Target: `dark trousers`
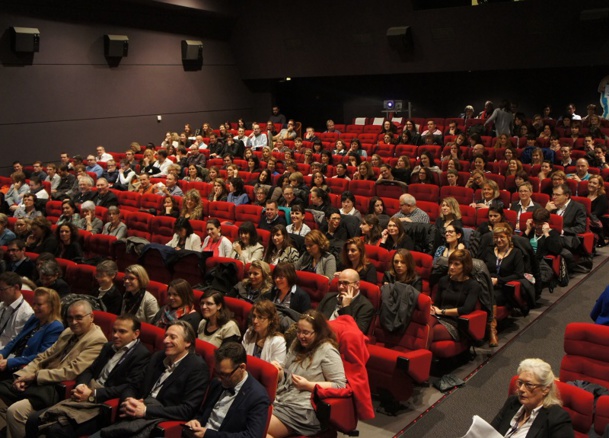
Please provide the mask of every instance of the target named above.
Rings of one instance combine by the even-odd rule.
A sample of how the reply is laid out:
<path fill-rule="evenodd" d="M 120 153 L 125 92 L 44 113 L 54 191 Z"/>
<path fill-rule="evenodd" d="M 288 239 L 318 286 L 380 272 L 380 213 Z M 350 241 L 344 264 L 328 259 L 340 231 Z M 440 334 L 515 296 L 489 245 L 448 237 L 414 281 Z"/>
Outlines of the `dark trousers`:
<path fill-rule="evenodd" d="M 102 428 L 103 426 L 98 418 L 79 424 L 72 420 L 69 420 L 67 424 L 63 425 L 59 423 L 56 423 L 51 426 L 46 428 L 42 431 L 39 431 L 40 421 L 40 416 L 45 410 L 41 410 L 34 413 L 29 417 L 26 426 L 26 438 L 37 438 L 40 434 L 44 434 L 48 438 L 71 438 L 86 435 L 91 435 Z"/>

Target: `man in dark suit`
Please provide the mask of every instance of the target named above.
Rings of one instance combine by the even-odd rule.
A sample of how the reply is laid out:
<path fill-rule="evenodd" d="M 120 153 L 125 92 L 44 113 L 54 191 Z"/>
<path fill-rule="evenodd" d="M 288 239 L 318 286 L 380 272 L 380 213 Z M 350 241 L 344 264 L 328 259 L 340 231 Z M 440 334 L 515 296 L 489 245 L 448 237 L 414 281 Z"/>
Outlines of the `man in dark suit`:
<path fill-rule="evenodd" d="M 16 238 L 7 245 L 8 258 L 9 258 L 8 270 L 17 274 L 22 277 L 27 277 L 31 279 L 36 268 L 34 262 L 30 260 L 30 258 L 25 255 L 26 250 L 24 241 Z"/>
<path fill-rule="evenodd" d="M 345 269 L 340 273 L 338 283 L 339 292 L 326 294 L 319 304 L 317 310 L 324 314 L 328 320 L 332 320 L 341 315 L 349 315 L 353 317 L 361 331 L 366 335 L 375 313 L 374 305 L 363 295 L 359 292 L 359 284 L 360 280 L 359 275 L 354 269 Z"/>
<path fill-rule="evenodd" d="M 268 415 L 270 401 L 266 390 L 258 381 L 247 373 L 246 368 L 247 356 L 242 344 L 234 342 L 228 342 L 215 351 L 216 375 L 220 378 L 211 383 L 209 393 L 200 415 L 196 418 L 186 423 L 183 435 L 187 437 L 226 438 L 238 437 L 243 438 L 256 438 L 264 436 Z"/>
<path fill-rule="evenodd" d="M 107 208 L 111 206 L 118 206 L 119 204 L 117 196 L 112 192 L 111 193 L 108 181 L 104 178 L 99 178 L 96 183 L 97 191 L 97 196 L 95 200 L 95 205 Z"/>
<path fill-rule="evenodd" d="M 3 381 L 0 385 L 0 428 L 8 426 L 7 436 L 12 437 L 25 437 L 25 425 L 28 418 L 33 412 L 53 405 L 59 401 L 55 385 L 62 381 L 75 379 L 81 371 L 87 369 L 99 355 L 103 346 L 107 341 L 101 329 L 93 323 L 94 317 L 91 305 L 86 301 L 76 301 L 68 308 L 67 317 L 69 327 L 64 330 L 55 344 L 39 355 L 25 367 L 14 374 L 14 381 Z"/>
<path fill-rule="evenodd" d="M 33 414 L 26 423 L 26 437 L 37 437 L 39 433 L 38 427 L 42 424 L 49 422 L 53 422 L 59 418 L 64 419 L 45 429 L 46 438 L 82 436 L 90 434 L 104 426 L 100 422 L 99 407 L 95 405 L 120 396 L 122 392 L 132 383 L 138 381 L 150 357 L 150 352 L 139 340 L 141 323 L 134 315 L 124 314 L 117 318 L 113 326 L 113 340 L 105 345 L 97 358 L 90 367 L 77 377 L 75 387 L 72 391 L 72 399 L 63 401 L 50 408 Z"/>
<path fill-rule="evenodd" d="M 546 208 L 550 213 L 557 214 L 563 217 L 563 228 L 561 232 L 562 242 L 564 251 L 561 254 L 565 259 L 570 270 L 574 272 L 589 272 L 591 267 L 591 261 L 589 266 L 576 265 L 573 254 L 578 252 L 585 257 L 587 264 L 589 255 L 583 253 L 583 247 L 580 242 L 578 235 L 586 231 L 586 221 L 587 217 L 585 207 L 581 204 L 571 199 L 571 190 L 567 184 L 560 184 L 553 189 L 552 200 L 546 204 Z"/>
<path fill-rule="evenodd" d="M 164 341 L 165 351 L 158 351 L 153 354 L 139 382 L 130 384 L 121 394 L 120 421 L 103 429 L 101 433 L 110 433 L 114 436 L 131 436 L 140 433 L 144 435 L 163 420 L 178 420 L 185 421 L 193 417 L 205 397 L 209 380 L 209 369 L 203 359 L 194 352 L 196 335 L 191 325 L 183 321 L 174 321 L 166 329 Z"/>

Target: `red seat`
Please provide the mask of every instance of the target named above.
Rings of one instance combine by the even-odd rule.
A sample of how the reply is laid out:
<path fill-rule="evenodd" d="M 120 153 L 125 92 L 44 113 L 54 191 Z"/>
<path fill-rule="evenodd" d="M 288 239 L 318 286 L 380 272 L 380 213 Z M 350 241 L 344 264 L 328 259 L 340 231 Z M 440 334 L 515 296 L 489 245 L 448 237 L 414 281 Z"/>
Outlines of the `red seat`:
<path fill-rule="evenodd" d="M 462 217 L 461 218 L 464 227 L 475 228 L 477 219 L 476 213 L 476 209 L 467 205 L 459 205 Z"/>
<path fill-rule="evenodd" d="M 179 279 L 184 279 L 192 286 L 202 283 L 203 279 L 201 274 L 200 265 L 200 257 L 198 253 L 192 253 L 180 258 L 179 262 L 174 264 L 173 267 L 172 277 L 174 280 Z"/>
<path fill-rule="evenodd" d="M 417 201 L 417 207 L 424 211 L 428 214 L 431 223 L 434 223 L 436 219 L 439 215 L 440 208 L 437 202 L 421 201 Z"/>
<path fill-rule="evenodd" d="M 90 236 L 87 240 L 87 247 L 86 247 L 88 255 L 91 258 L 95 257 L 112 258 L 114 257 L 114 244 L 118 239 L 114 236 L 98 234 L 95 234 Z"/>
<path fill-rule="evenodd" d="M 164 345 L 163 341 L 165 336 L 165 330 L 159 327 L 143 322 L 141 324 L 140 336 L 139 338 L 143 345 L 147 347 L 151 353 L 158 351 L 164 350 Z"/>
<path fill-rule="evenodd" d="M 441 159 L 442 150 L 442 146 L 434 145 L 421 145 L 420 147 L 419 145 L 417 152 L 417 156 L 421 156 L 423 152 L 430 152 L 434 158 L 434 159 L 439 160 Z"/>
<path fill-rule="evenodd" d="M 433 257 L 428 254 L 416 251 L 411 251 L 415 264 L 415 269 L 418 275 L 422 278 L 423 288 L 422 292 L 430 295 L 430 286 L 429 281 L 430 279 L 433 261 Z M 389 252 L 389 263 L 391 263 L 395 251 Z"/>
<path fill-rule="evenodd" d="M 442 186 L 440 190 L 440 199 L 443 199 L 447 197 L 454 197 L 460 205 L 468 205 L 473 202 L 474 198 L 474 191 L 472 188 L 460 186 Z"/>
<path fill-rule="evenodd" d="M 564 338 L 564 345 L 565 355 L 561 361 L 559 377 L 564 382 L 579 380 L 583 380 L 609 388 L 609 326 L 590 323 L 573 322 L 566 326 Z"/>
<path fill-rule="evenodd" d="M 400 211 L 399 200 L 397 199 L 386 198 L 384 199 L 383 199 L 385 206 L 386 213 L 390 216 L 394 215 Z"/>
<path fill-rule="evenodd" d="M 154 211 L 161 211 L 163 201 L 163 197 L 153 194 L 144 194 L 141 199 L 140 204 L 141 209 L 148 211 L 154 209 Z"/>
<path fill-rule="evenodd" d="M 594 429 L 596 433 L 601 437 L 608 425 L 609 427 L 609 396 L 605 395 L 598 398 L 596 402 L 594 417 Z"/>
<path fill-rule="evenodd" d="M 248 317 L 253 305 L 247 301 L 241 299 L 225 296 L 225 302 L 227 306 L 233 314 L 233 317 L 237 323 L 242 334 L 248 329 Z"/>
<path fill-rule="evenodd" d="M 395 148 L 396 146 L 392 144 L 384 144 L 380 143 L 375 146 L 374 152 L 380 156 L 383 157 L 393 157 L 395 152 Z"/>
<path fill-rule="evenodd" d="M 139 211 L 141 202 L 142 195 L 138 192 L 124 191 L 116 191 L 120 209 L 122 210 Z"/>
<path fill-rule="evenodd" d="M 412 195 L 417 201 L 417 206 L 419 201 L 426 201 L 433 202 L 437 203 L 440 197 L 440 190 L 439 186 L 431 184 L 419 184 L 415 183 L 408 186 L 408 193 Z"/>
<path fill-rule="evenodd" d="M 71 293 L 91 295 L 90 294 L 98 288 L 98 284 L 95 278 L 96 266 L 82 264 L 74 266 L 69 265 L 66 270 L 64 277 L 65 280 L 70 286 Z"/>
<path fill-rule="evenodd" d="M 424 294 L 419 294 L 417 305 L 412 315 L 411 322 L 403 333 L 391 332 L 384 329 L 377 320 L 369 345 L 370 357 L 366 366 L 370 381 L 370 386 L 373 393 L 380 394 L 382 398 L 393 399 L 400 401 L 409 399 L 413 392 L 414 384 L 426 382 L 429 378 L 432 356 L 429 350 L 430 335 L 431 301 L 430 297 Z"/>
<path fill-rule="evenodd" d="M 176 218 L 171 217 L 167 216 L 159 216 L 151 218 L 150 227 L 152 236 L 151 241 L 158 243 L 165 244 L 170 241 L 173 237 Z"/>
<path fill-rule="evenodd" d="M 210 203 L 210 217 L 218 219 L 221 223 L 224 222 L 229 222 L 234 223 L 236 219 L 235 216 L 235 211 L 236 207 L 234 203 L 228 202 L 217 201 L 217 202 Z"/>
<path fill-rule="evenodd" d="M 375 196 L 375 182 L 366 180 L 353 180 L 349 182 L 349 191 L 355 195 L 365 196 L 370 197 Z"/>
<path fill-rule="evenodd" d="M 389 255 L 389 251 L 379 246 L 365 245 L 366 250 L 366 254 L 368 261 L 374 265 L 376 269 L 377 273 L 377 282 L 381 286 L 383 277 L 385 271 L 389 269 L 387 263 L 390 262 Z"/>
<path fill-rule="evenodd" d="M 262 217 L 263 207 L 261 206 L 250 204 L 244 204 L 235 207 L 235 218 L 237 223 L 240 224 L 244 222 L 249 221 L 253 223 L 257 227 Z"/>
<path fill-rule="evenodd" d="M 403 194 L 407 192 L 407 188 L 400 184 L 389 182 L 384 183 L 375 184 L 375 192 L 377 196 L 384 198 L 391 198 L 398 199 Z"/>
<path fill-rule="evenodd" d="M 47 218 L 52 224 L 56 223 L 59 218 L 62 214 L 62 201 L 49 200 L 45 205 Z"/>
<path fill-rule="evenodd" d="M 170 269 L 166 264 L 163 256 L 157 248 L 151 247 L 143 255 L 142 265 L 145 266 L 151 280 L 167 284 L 170 283 L 173 277 Z M 170 239 L 167 239 L 168 242 Z"/>
<path fill-rule="evenodd" d="M 150 241 L 151 237 L 151 221 L 153 220 L 154 216 L 151 214 L 141 212 L 137 212 L 130 215 L 129 216 L 126 223 L 128 231 L 128 236 L 142 237 L 143 238 Z"/>
<path fill-rule="evenodd" d="M 587 438 L 593 423 L 594 405 L 594 397 L 593 393 L 577 387 L 573 385 L 568 384 L 561 380 L 555 380 L 562 404 L 562 407 L 570 416 L 574 432 L 574 436 L 578 438 Z M 516 391 L 516 381 L 519 376 L 513 376 L 509 384 L 508 395 L 513 395 Z"/>
<path fill-rule="evenodd" d="M 404 156 L 404 155 L 410 158 L 411 159 L 415 159 L 418 155 L 418 146 L 412 145 L 397 145 L 395 151 L 396 158 L 397 157 Z"/>
<path fill-rule="evenodd" d="M 302 271 L 297 271 L 297 285 L 299 286 L 309 294 L 313 308 L 317 307 L 317 305 L 328 291 L 329 289 L 329 279 L 322 275 L 310 272 Z"/>
<path fill-rule="evenodd" d="M 336 194 L 341 194 L 349 189 L 349 185 L 350 181 L 342 178 L 327 178 L 326 183 L 330 192 Z"/>
<path fill-rule="evenodd" d="M 101 311 L 93 311 L 95 324 L 99 326 L 106 337 L 109 340 L 113 339 L 113 325 L 117 317 L 118 316 L 111 313 Z"/>
<path fill-rule="evenodd" d="M 233 242 L 238 239 L 238 227 L 234 225 L 222 224 L 221 227 L 221 231 L 222 235 L 226 237 L 232 242 Z"/>

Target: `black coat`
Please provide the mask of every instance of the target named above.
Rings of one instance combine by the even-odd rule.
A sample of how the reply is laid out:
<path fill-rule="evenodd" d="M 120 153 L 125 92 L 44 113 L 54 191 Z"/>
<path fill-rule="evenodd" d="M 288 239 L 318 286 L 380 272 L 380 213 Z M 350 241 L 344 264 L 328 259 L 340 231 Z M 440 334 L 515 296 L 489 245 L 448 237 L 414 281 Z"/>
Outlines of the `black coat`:
<path fill-rule="evenodd" d="M 544 437 L 551 438 L 570 438 L 574 437 L 574 433 L 569 414 L 561 407 L 556 404 L 548 408 L 541 408 L 526 436 L 528 438 L 540 438 Z M 493 420 L 491 424 L 500 434 L 505 435 L 510 428 L 510 423 L 513 417 L 521 406 L 517 396 L 511 396 L 507 400 L 501 410 Z"/>

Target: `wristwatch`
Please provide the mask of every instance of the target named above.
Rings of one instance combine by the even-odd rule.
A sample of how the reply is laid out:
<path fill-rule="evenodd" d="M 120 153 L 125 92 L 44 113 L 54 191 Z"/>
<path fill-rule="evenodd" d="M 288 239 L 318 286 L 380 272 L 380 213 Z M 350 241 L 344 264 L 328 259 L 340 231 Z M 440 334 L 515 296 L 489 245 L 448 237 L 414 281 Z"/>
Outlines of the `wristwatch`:
<path fill-rule="evenodd" d="M 95 401 L 95 391 L 93 391 L 88 398 L 88 402 L 93 403 L 95 403 L 96 399 Z"/>
<path fill-rule="evenodd" d="M 446 312 L 446 309 L 442 309 L 441 312 L 442 315 L 444 316 Z"/>

